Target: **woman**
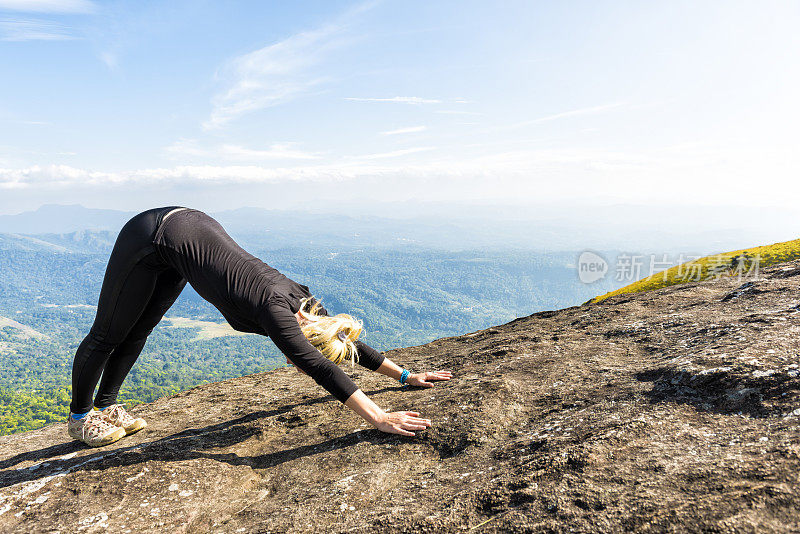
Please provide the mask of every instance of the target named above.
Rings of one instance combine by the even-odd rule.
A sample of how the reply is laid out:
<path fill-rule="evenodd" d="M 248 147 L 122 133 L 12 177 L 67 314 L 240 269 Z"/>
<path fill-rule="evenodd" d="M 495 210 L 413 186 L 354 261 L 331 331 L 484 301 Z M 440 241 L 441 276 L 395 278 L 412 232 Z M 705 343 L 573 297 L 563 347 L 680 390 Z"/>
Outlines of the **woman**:
<path fill-rule="evenodd" d="M 116 400 L 119 389 L 141 351 L 149 334 L 177 298 L 187 282 L 204 298 L 215 306 L 235 330 L 269 336 L 287 358 L 287 362 L 312 378 L 340 401 L 382 431 L 410 436 L 432 424 L 417 412 L 405 411 L 386 413 L 370 400 L 337 365 L 347 357 L 363 366 L 411 385 L 433 387 L 432 381 L 451 379 L 449 371 L 410 374 L 358 339 L 362 324 L 344 313 L 332 317 L 312 296 L 307 286 L 296 283 L 239 247 L 218 222 L 201 211 L 180 207 L 166 207 L 146 211 L 132 218 L 121 230 L 110 257 L 101 290 L 96 318 L 90 332 L 77 349 L 72 374 L 73 389 L 68 428 L 69 435 L 91 446 L 107 445 L 146 426 L 144 419 L 131 417 Z M 100 384 L 93 404 L 91 397 L 99 380 Z"/>

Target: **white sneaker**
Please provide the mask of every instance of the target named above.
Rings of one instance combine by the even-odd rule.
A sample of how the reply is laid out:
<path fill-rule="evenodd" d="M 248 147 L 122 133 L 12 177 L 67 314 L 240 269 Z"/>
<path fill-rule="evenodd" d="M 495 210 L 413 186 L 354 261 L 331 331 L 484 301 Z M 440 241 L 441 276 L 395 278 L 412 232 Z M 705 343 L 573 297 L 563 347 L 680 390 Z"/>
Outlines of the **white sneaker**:
<path fill-rule="evenodd" d="M 135 418 L 126 412 L 122 404 L 113 404 L 99 412 L 108 422 L 117 427 L 123 428 L 126 434 L 129 435 L 139 431 L 147 426 L 146 420 L 139 418 Z"/>
<path fill-rule="evenodd" d="M 117 441 L 126 435 L 125 430 L 110 423 L 97 411 L 92 411 L 81 419 L 74 419 L 71 412 L 68 421 L 68 434 L 75 439 L 83 442 L 92 447 L 97 447 L 107 445 Z"/>

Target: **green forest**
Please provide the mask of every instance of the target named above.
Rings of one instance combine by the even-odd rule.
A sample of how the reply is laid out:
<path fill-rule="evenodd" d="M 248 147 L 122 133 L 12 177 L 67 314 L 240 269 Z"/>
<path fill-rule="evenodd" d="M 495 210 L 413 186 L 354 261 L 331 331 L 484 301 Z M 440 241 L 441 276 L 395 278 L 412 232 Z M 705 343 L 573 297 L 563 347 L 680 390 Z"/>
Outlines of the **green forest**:
<path fill-rule="evenodd" d="M 539 311 L 577 304 L 614 287 L 610 284 L 587 286 L 580 284 L 570 263 L 576 256 L 568 253 L 545 254 L 526 250 L 476 250 L 456 252 L 414 247 L 395 248 L 365 247 L 332 251 L 329 247 L 260 249 L 256 246 L 250 251 L 291 278 L 310 287 L 332 313 L 348 312 L 364 321 L 365 329 L 362 339 L 379 350 L 425 343 L 437 338 L 471 332 Z M 91 325 L 109 251 L 92 249 L 85 252 L 22 249 L 8 246 L 0 254 L 0 434 L 33 429 L 67 418 L 70 395 L 70 375 L 74 352 Z M 256 335 L 212 337 L 202 335 L 203 327 L 176 327 L 166 320 L 153 331 L 144 350 L 122 388 L 120 398 L 127 406 L 149 401 L 201 384 L 268 370 L 285 365 L 285 360 L 268 338 Z M 225 322 L 219 312 L 188 287 L 165 317 L 220 323 Z"/>

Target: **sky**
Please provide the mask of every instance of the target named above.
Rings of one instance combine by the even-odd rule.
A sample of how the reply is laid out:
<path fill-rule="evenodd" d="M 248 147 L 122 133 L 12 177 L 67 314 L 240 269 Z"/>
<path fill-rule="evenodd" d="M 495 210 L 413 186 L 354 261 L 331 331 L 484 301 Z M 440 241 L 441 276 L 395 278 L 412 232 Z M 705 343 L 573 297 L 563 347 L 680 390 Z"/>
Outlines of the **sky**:
<path fill-rule="evenodd" d="M 546 204 L 740 205 L 793 207 L 800 192 L 800 2 L 780 1 L 482 1 L 181 1 L 0 0 L 0 213 L 16 213 L 52 202 L 131 210 L 174 204 L 217 210 L 248 206 L 380 214 L 385 202 L 494 204 L 533 208 Z"/>

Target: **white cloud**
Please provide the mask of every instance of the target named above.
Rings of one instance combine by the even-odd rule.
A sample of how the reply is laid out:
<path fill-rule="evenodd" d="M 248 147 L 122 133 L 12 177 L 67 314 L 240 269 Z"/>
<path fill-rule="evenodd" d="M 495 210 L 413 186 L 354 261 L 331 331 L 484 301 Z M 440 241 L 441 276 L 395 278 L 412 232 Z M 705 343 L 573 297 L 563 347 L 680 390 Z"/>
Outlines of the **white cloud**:
<path fill-rule="evenodd" d="M 428 99 L 419 97 L 407 96 L 395 96 L 397 97 L 383 98 L 373 98 L 351 97 L 347 97 L 344 99 L 349 101 L 366 102 L 398 103 L 416 104 L 438 104 L 444 101 L 437 99 Z"/>
<path fill-rule="evenodd" d="M 32 120 L 17 120 L 12 122 L 19 124 L 25 125 L 40 126 L 52 125 L 52 123 L 48 121 Z"/>
<path fill-rule="evenodd" d="M 7 10 L 31 12 L 62 13 L 89 13 L 94 12 L 96 7 L 93 2 L 86 0 L 0 0 L 0 10 Z"/>
<path fill-rule="evenodd" d="M 209 165 L 191 165 L 166 168 L 152 168 L 118 172 L 95 171 L 63 165 L 54 165 L 42 166 L 37 165 L 19 169 L 0 168 L 0 189 L 40 189 L 69 188 L 81 186 L 96 188 L 112 188 L 120 186 L 148 187 L 156 184 L 163 185 L 185 184 L 204 185 L 259 184 L 304 181 L 336 181 L 344 179 L 351 179 L 368 174 L 375 175 L 380 173 L 382 169 L 356 165 L 324 165 L 297 167 L 268 167 L 252 165 L 233 165 L 229 166 Z"/>
<path fill-rule="evenodd" d="M 42 20 L 0 20 L 0 41 L 10 41 L 17 42 L 38 40 L 55 41 L 72 40 L 77 38 L 72 33 L 70 28 L 60 24 Z"/>
<path fill-rule="evenodd" d="M 577 109 L 545 116 L 535 119 L 515 124 L 514 126 L 533 124 L 577 116 L 601 113 L 613 109 L 619 108 L 624 105 L 621 103 L 614 103 L 610 104 L 601 105 Z"/>
<path fill-rule="evenodd" d="M 433 113 L 443 114 L 460 115 L 483 115 L 483 113 L 469 111 L 453 110 L 437 110 Z"/>
<path fill-rule="evenodd" d="M 421 152 L 433 150 L 436 147 L 416 147 L 412 148 L 402 149 L 399 150 L 383 153 L 370 154 L 358 156 L 354 159 L 364 160 L 368 160 L 390 158 L 398 157 Z"/>
<path fill-rule="evenodd" d="M 118 59 L 116 54 L 110 51 L 106 51 L 99 54 L 100 60 L 110 69 L 115 69 L 118 65 Z"/>
<path fill-rule="evenodd" d="M 278 160 L 282 159 L 295 160 L 310 160 L 320 158 L 319 154 L 304 151 L 297 148 L 298 143 L 275 143 L 264 149 L 254 149 L 232 144 L 226 144 L 209 148 L 199 146 L 196 141 L 189 139 L 182 139 L 164 148 L 168 152 L 184 156 L 193 156 L 243 161 Z"/>
<path fill-rule="evenodd" d="M 577 150 L 523 150 L 484 154 L 474 150 L 475 155 L 469 157 L 445 156 L 433 161 L 412 160 L 404 164 L 372 164 L 372 160 L 383 160 L 433 150 L 434 147 L 415 147 L 388 152 L 355 156 L 339 162 L 311 165 L 270 167 L 258 165 L 184 165 L 167 168 L 148 168 L 117 172 L 98 171 L 63 165 L 36 165 L 25 168 L 0 168 L 0 189 L 71 187 L 76 186 L 107 187 L 122 185 L 148 186 L 154 184 L 171 184 L 180 183 L 211 184 L 274 183 L 288 181 L 318 181 L 350 179 L 386 175 L 406 174 L 423 177 L 440 176 L 472 177 L 509 175 L 514 174 L 528 177 L 531 172 L 554 170 L 612 168 L 616 172 L 624 169 L 642 171 L 655 162 L 641 156 L 601 151 Z"/>
<path fill-rule="evenodd" d="M 413 127 L 409 127 L 403 128 L 382 132 L 381 135 L 387 136 L 394 135 L 421 132 L 427 130 L 427 126 L 417 126 Z"/>
<path fill-rule="evenodd" d="M 221 147 L 221 153 L 233 159 L 252 160 L 281 159 L 296 159 L 305 160 L 318 159 L 319 155 L 295 149 L 296 143 L 279 143 L 271 145 L 268 149 L 263 150 L 251 149 L 235 145 L 226 144 Z"/>
<path fill-rule="evenodd" d="M 204 129 L 209 130 L 218 128 L 242 115 L 286 102 L 306 92 L 325 81 L 324 77 L 311 72 L 311 67 L 315 66 L 325 54 L 340 44 L 336 38 L 340 30 L 336 25 L 316 31 L 300 33 L 280 42 L 233 59 L 224 69 L 223 77 L 228 79 L 229 89 L 214 98 L 214 108 L 209 119 L 203 125 Z"/>
<path fill-rule="evenodd" d="M 596 148 L 531 149 L 486 152 L 475 146 L 466 154 L 439 150 L 426 156 L 391 160 L 396 157 L 433 149 L 420 147 L 381 154 L 369 154 L 327 163 L 273 166 L 263 165 L 187 165 L 164 168 L 148 168 L 117 172 L 96 171 L 63 165 L 35 166 L 24 168 L 0 168 L 0 189 L 8 190 L 4 197 L 25 190 L 33 192 L 90 189 L 97 191 L 148 190 L 155 186 L 193 186 L 200 189 L 213 186 L 251 186 L 263 184 L 357 181 L 392 184 L 381 195 L 393 195 L 397 183 L 416 184 L 423 190 L 451 194 L 513 198 L 517 200 L 532 199 L 572 198 L 591 199 L 599 195 L 630 201 L 686 202 L 687 196 L 700 203 L 721 204 L 740 201 L 746 197 L 751 204 L 791 204 L 800 192 L 800 186 L 795 179 L 800 169 L 800 156 L 793 147 L 751 147 L 671 146 L 633 152 Z"/>
<path fill-rule="evenodd" d="M 334 22 L 316 30 L 298 33 L 278 42 L 232 59 L 216 74 L 228 88 L 213 98 L 213 109 L 209 118 L 203 124 L 203 129 L 210 130 L 219 128 L 243 115 L 287 102 L 330 81 L 330 77 L 324 74 L 320 65 L 326 57 L 353 41 L 346 35 L 351 20 L 357 15 L 373 7 L 376 2 L 368 2 L 357 6 L 341 16 Z"/>
<path fill-rule="evenodd" d="M 211 151 L 207 149 L 199 147 L 196 141 L 189 139 L 181 139 L 164 148 L 165 151 L 170 153 L 187 156 L 211 156 Z"/>

